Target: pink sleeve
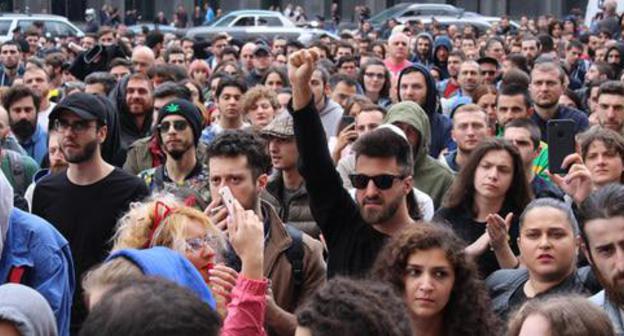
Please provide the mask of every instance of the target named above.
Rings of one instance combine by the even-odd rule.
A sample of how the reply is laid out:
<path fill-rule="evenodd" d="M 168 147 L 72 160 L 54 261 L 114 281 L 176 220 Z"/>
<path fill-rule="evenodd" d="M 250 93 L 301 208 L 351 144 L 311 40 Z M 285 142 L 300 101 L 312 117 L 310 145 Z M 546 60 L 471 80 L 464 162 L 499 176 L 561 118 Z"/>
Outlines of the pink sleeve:
<path fill-rule="evenodd" d="M 266 307 L 266 294 L 268 283 L 267 279 L 259 280 L 248 279 L 239 274 L 236 285 L 232 292 L 232 300 L 227 307 L 227 315 L 221 332 L 221 336 L 266 336 L 264 328 Z"/>

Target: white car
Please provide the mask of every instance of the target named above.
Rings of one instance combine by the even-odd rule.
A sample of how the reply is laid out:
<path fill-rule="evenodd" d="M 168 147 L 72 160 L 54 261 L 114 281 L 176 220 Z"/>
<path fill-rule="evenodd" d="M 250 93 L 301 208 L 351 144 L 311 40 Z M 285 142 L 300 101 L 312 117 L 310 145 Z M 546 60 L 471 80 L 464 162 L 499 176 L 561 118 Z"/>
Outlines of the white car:
<path fill-rule="evenodd" d="M 46 35 L 51 37 L 64 36 L 84 37 L 84 33 L 77 27 L 62 16 L 45 14 L 26 14 L 0 13 L 0 42 L 4 42 L 13 38 L 13 30 L 19 26 L 23 34 L 36 21 L 40 21 L 44 23 L 44 31 Z"/>

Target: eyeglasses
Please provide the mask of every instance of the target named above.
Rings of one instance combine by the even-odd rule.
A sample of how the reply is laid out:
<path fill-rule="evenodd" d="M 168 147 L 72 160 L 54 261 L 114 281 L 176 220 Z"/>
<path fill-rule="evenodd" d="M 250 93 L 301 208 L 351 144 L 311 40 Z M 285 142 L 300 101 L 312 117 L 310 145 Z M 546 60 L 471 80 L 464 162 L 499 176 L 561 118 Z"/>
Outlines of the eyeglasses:
<path fill-rule="evenodd" d="M 198 237 L 184 240 L 186 244 L 188 249 L 195 252 L 199 251 L 206 246 L 210 247 L 213 251 L 218 252 L 222 249 L 222 242 L 221 238 L 217 235 L 209 233 L 202 237 Z"/>
<path fill-rule="evenodd" d="M 367 77 L 372 78 L 383 79 L 385 78 L 385 74 L 379 73 L 372 73 L 366 72 L 364 75 Z"/>
<path fill-rule="evenodd" d="M 374 184 L 378 189 L 382 190 L 386 190 L 392 187 L 395 179 L 401 179 L 405 177 L 401 176 L 387 174 L 383 174 L 372 176 L 361 174 L 352 174 L 348 176 L 354 188 L 359 189 L 366 189 L 371 179 Z"/>
<path fill-rule="evenodd" d="M 76 133 L 82 133 L 91 128 L 90 120 L 82 120 L 71 123 L 66 120 L 60 119 L 56 119 L 54 122 L 54 129 L 59 132 L 65 132 L 69 129 Z"/>
<path fill-rule="evenodd" d="M 176 120 L 172 122 L 168 121 L 161 122 L 157 127 L 160 133 L 165 133 L 169 131 L 172 125 L 174 129 L 174 130 L 180 132 L 184 131 L 189 125 L 187 121 L 183 120 Z"/>

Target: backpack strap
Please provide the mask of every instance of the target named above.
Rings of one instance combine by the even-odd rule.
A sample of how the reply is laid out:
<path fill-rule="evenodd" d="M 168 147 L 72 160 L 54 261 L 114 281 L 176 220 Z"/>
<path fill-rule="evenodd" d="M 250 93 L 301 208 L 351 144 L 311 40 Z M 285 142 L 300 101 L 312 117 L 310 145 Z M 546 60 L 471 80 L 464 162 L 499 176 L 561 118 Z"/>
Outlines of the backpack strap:
<path fill-rule="evenodd" d="M 294 283 L 294 294 L 297 298 L 304 282 L 304 263 L 303 261 L 304 257 L 303 238 L 302 233 L 300 230 L 289 224 L 285 224 L 285 228 L 292 239 L 292 243 L 285 252 L 287 258 L 291 264 Z"/>
<path fill-rule="evenodd" d="M 16 284 L 22 283 L 23 278 L 26 271 L 26 268 L 22 266 L 13 266 L 10 271 L 9 274 L 8 279 L 8 283 L 18 283 Z"/>

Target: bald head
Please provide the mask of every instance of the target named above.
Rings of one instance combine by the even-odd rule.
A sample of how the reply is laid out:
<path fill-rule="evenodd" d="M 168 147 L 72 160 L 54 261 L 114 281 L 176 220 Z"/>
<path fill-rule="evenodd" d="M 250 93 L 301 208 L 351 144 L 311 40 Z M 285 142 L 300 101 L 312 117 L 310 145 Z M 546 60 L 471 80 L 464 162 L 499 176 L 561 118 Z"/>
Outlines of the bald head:
<path fill-rule="evenodd" d="M 155 56 L 153 50 L 145 46 L 138 46 L 133 49 L 131 60 L 133 69 L 135 73 L 141 73 L 146 74 L 149 67 L 153 65 L 155 61 Z"/>
<path fill-rule="evenodd" d="M 244 66 L 247 71 L 249 71 L 253 69 L 253 54 L 256 48 L 256 44 L 252 42 L 247 42 L 249 43 L 244 44 L 240 52 L 240 63 Z"/>
<path fill-rule="evenodd" d="M 405 33 L 399 32 L 391 35 L 389 39 L 389 46 L 388 51 L 389 57 L 393 59 L 394 62 L 401 62 L 408 57 L 408 50 L 409 38 Z"/>

